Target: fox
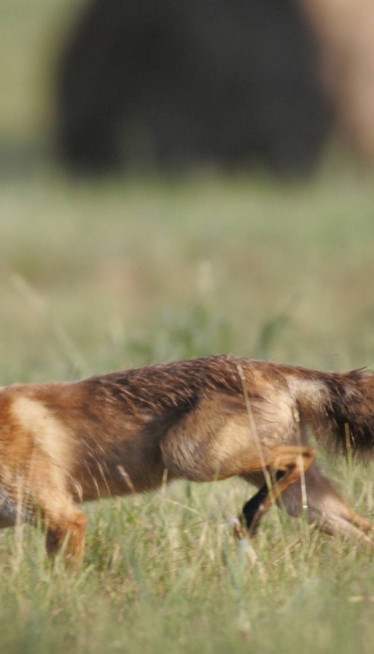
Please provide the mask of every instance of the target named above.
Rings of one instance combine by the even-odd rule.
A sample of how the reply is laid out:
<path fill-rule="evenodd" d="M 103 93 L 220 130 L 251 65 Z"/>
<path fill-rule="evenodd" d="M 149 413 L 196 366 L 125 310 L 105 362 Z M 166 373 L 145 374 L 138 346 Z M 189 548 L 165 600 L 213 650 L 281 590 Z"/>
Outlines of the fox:
<path fill-rule="evenodd" d="M 254 535 L 267 511 L 275 504 L 283 506 L 291 516 L 307 515 L 309 523 L 328 533 L 372 543 L 373 526 L 346 503 L 316 463 L 316 449 L 310 445 L 310 434 L 331 453 L 353 454 L 366 459 L 374 450 L 374 373 L 364 368 L 347 372 L 322 372 L 294 366 L 228 355 L 216 355 L 176 362 L 155 364 L 70 382 L 15 384 L 0 389 L 0 528 L 6 528 L 20 523 L 41 524 L 44 530 L 47 554 L 53 556 L 62 549 L 65 556 L 79 565 L 84 554 L 87 519 L 81 509 L 83 502 L 155 490 L 164 483 L 181 479 L 199 482 L 212 482 L 239 476 L 258 490 L 243 506 L 237 535 L 242 538 Z"/>

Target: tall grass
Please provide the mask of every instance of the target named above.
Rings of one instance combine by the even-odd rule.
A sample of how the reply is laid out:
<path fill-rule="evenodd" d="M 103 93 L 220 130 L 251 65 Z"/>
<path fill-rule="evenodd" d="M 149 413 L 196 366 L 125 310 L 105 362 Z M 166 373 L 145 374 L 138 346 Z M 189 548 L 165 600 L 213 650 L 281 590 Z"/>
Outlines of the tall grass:
<path fill-rule="evenodd" d="M 304 524 L 294 522 L 274 510 L 267 518 L 253 546 L 259 559 L 255 564 L 235 542 L 227 522 L 227 515 L 234 514 L 249 492 L 244 483 L 226 482 L 197 488 L 180 484 L 154 495 L 104 502 L 88 509 L 90 520 L 85 563 L 80 574 L 68 574 L 58 561 L 53 569 L 44 558 L 41 533 L 24 527 L 22 534 L 8 533 L 1 539 L 1 562 L 2 582 L 0 590 L 2 652 L 62 651 L 125 652 L 160 652 L 166 649 L 178 652 L 253 651 L 270 652 L 370 652 L 373 645 L 373 554 L 346 543 L 322 536 Z M 356 488 L 366 496 L 367 486 L 360 473 L 355 478 Z M 366 500 L 361 498 L 359 510 L 367 512 Z"/>
<path fill-rule="evenodd" d="M 2 255 L 0 261 L 0 383 L 77 378 L 124 367 L 219 352 L 231 352 L 325 368 L 344 368 L 373 363 L 373 280 L 374 192 L 366 180 L 328 178 L 312 185 L 285 190 L 262 180 L 225 179 L 209 176 L 170 183 L 152 180 L 71 187 L 55 173 L 2 184 L 0 198 Z M 197 486 L 179 482 L 154 494 L 92 504 L 85 508 L 89 516 L 86 555 L 80 574 L 69 574 L 58 559 L 54 567 L 45 558 L 42 532 L 26 527 L 0 533 L 0 652 L 29 654 L 36 652 L 210 652 L 273 652 L 372 653 L 374 644 L 374 591 L 373 552 L 320 534 L 300 520 L 295 522 L 278 509 L 271 510 L 253 544 L 257 561 L 233 538 L 230 520 L 254 491 L 242 481 L 231 481 Z M 372 470 L 324 460 L 324 464 L 356 511 L 370 518 L 373 513 Z"/>
<path fill-rule="evenodd" d="M 51 94 L 58 43 L 73 11 L 80 10 L 77 0 L 3 2 L 0 29 L 0 73 L 4 89 L 0 110 L 0 384 L 76 378 L 134 365 L 227 351 L 254 357 L 263 357 L 317 367 L 341 369 L 374 364 L 374 301 L 373 294 L 374 192 L 371 178 L 340 167 L 337 174 L 325 170 L 312 183 L 281 187 L 260 176 L 226 177 L 204 170 L 187 179 L 116 180 L 102 184 L 70 183 L 42 157 L 51 125 Z M 53 567 L 46 559 L 42 532 L 25 526 L 0 532 L 0 652 L 7 654 L 74 653 L 223 653 L 227 652 L 372 654 L 374 650 L 374 553 L 338 539 L 331 539 L 274 508 L 267 516 L 253 544 L 257 562 L 244 546 L 235 542 L 229 522 L 254 490 L 241 481 L 199 485 L 177 483 L 154 494 L 92 504 L 85 508 L 89 517 L 86 554 L 81 573 L 68 573 L 58 559 Z M 373 519 L 372 469 L 322 460 L 356 511 Z"/>

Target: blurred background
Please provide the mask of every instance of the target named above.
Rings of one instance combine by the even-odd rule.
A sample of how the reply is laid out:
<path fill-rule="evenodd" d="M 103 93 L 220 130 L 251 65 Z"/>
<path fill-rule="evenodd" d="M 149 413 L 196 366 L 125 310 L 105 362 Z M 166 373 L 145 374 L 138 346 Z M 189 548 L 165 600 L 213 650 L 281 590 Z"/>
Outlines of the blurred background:
<path fill-rule="evenodd" d="M 79 379 L 89 375 L 154 362 L 225 352 L 338 371 L 374 363 L 374 0 L 1 0 L 0 50 L 0 383 Z M 373 554 L 338 539 L 328 539 L 278 511 L 270 512 L 254 544 L 260 562 L 248 565 L 247 550 L 236 545 L 227 522 L 249 496 L 243 481 L 216 484 L 174 484 L 168 491 L 90 505 L 86 560 L 81 573 L 70 575 L 45 563 L 42 535 L 33 529 L 4 530 L 0 539 L 1 580 L 0 603 L 1 651 L 7 654 L 141 652 L 267 653 L 278 652 L 373 653 Z M 321 459 L 354 509 L 373 521 L 373 473 L 353 464 L 350 457 L 338 466 Z"/>
<path fill-rule="evenodd" d="M 194 0 L 178 3 L 173 0 L 66 0 L 3 1 L 0 29 L 0 74 L 2 93 L 0 108 L 0 298 L 0 383 L 74 377 L 132 365 L 219 352 L 231 352 L 325 368 L 343 368 L 374 364 L 374 295 L 372 290 L 374 230 L 374 8 L 371 0 L 251 0 Z"/>

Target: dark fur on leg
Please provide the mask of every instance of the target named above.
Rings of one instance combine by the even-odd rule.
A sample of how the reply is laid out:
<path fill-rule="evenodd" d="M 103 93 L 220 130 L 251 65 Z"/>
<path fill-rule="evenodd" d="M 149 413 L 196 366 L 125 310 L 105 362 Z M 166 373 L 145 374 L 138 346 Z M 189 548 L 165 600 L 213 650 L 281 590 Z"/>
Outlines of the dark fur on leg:
<path fill-rule="evenodd" d="M 256 494 L 243 506 L 242 513 L 248 531 L 251 536 L 254 536 L 257 532 L 261 517 L 269 492 L 269 488 L 267 484 L 264 484 Z M 284 471 L 278 471 L 275 477 L 277 481 L 284 475 Z"/>

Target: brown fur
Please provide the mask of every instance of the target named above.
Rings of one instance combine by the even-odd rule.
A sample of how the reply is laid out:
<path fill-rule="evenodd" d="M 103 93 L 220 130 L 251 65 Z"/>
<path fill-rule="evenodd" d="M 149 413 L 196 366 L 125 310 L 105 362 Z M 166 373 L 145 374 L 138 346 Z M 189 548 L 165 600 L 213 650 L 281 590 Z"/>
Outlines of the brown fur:
<path fill-rule="evenodd" d="M 368 539 L 372 527 L 343 501 L 313 461 L 315 454 L 307 441 L 307 425 L 311 426 L 318 440 L 327 445 L 369 454 L 374 448 L 374 376 L 371 372 L 327 373 L 228 356 L 216 356 L 125 371 L 73 383 L 16 385 L 0 390 L 0 526 L 7 527 L 20 519 L 32 523 L 40 516 L 47 532 L 47 548 L 50 553 L 57 551 L 66 540 L 66 553 L 78 560 L 83 556 L 86 519 L 77 506 L 82 502 L 158 488 L 164 478 L 212 481 L 239 475 L 262 489 L 243 509 L 249 530 L 256 528 L 263 514 L 280 497 L 290 514 L 298 515 L 305 504 L 310 522 L 329 532 Z M 273 478 L 272 493 L 266 491 Z"/>

